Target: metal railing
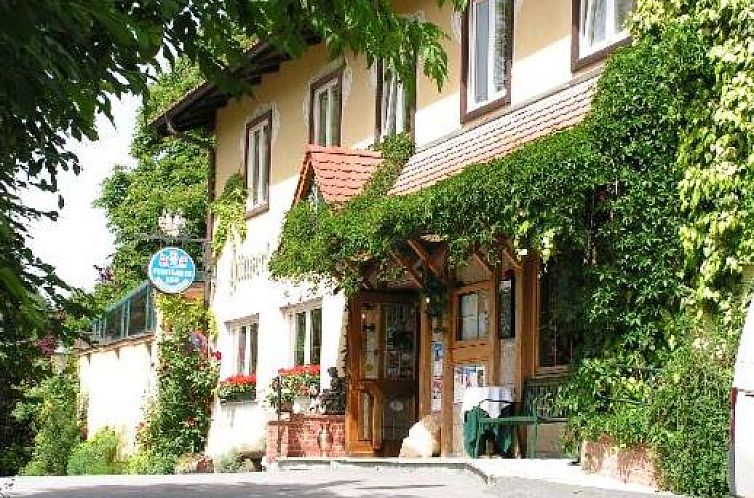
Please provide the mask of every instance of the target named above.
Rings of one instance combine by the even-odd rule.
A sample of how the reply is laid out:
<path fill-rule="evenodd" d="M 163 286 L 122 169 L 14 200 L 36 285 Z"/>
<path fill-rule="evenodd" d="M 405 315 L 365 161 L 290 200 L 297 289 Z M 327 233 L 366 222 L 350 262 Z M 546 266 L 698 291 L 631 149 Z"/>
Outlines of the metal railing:
<path fill-rule="evenodd" d="M 152 334 L 156 326 L 156 312 L 153 288 L 149 282 L 144 282 L 118 301 L 106 309 L 103 315 L 94 320 L 90 336 L 93 341 L 99 344 L 105 344 L 129 338 Z"/>

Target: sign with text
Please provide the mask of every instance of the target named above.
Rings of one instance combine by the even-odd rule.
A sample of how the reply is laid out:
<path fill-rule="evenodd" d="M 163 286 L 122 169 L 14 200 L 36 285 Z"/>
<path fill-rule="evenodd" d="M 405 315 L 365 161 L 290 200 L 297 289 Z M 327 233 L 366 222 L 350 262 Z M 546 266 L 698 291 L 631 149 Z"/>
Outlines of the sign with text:
<path fill-rule="evenodd" d="M 148 275 L 150 280 L 160 291 L 171 294 L 177 294 L 182 292 L 188 288 L 194 281 L 196 274 L 196 267 L 194 262 L 190 255 L 183 249 L 172 247 L 166 247 L 161 249 L 152 256 L 148 269 Z"/>

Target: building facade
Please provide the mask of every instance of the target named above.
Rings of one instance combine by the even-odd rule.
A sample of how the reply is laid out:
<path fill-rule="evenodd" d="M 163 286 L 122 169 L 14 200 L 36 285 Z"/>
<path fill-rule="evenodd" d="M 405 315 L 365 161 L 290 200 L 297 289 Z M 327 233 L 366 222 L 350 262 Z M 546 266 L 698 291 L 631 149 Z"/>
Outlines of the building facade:
<path fill-rule="evenodd" d="M 291 61 L 263 40 L 249 51 L 243 76 L 254 85 L 251 95 L 233 100 L 209 82 L 194 90 L 154 123 L 164 135 L 202 126 L 214 130 L 216 138 L 213 195 L 220 195 L 228 178 L 240 173 L 247 187 L 247 239 L 228 243 L 215 262 L 210 303 L 220 326 L 216 347 L 222 354 L 221 379 L 240 374 L 257 375 L 257 402 L 216 405 L 208 452 L 215 455 L 232 448 L 253 449 L 264 444 L 265 422 L 273 413 L 262 400 L 278 369 L 317 363 L 323 372 L 333 365 L 349 377 L 346 441 L 348 454 L 395 456 L 410 426 L 421 416 L 436 413 L 442 422 L 442 454 L 462 455 L 460 410 L 464 389 L 477 384 L 507 386 L 515 400 L 523 401 L 528 392 L 556 382 L 567 370 L 572 346 L 548 320 L 555 287 L 534 255 L 513 254 L 501 244 L 502 264 L 491 265 L 477 254 L 464 265 L 450 271 L 443 242 L 428 236 L 405 242 L 411 250 L 396 256 L 396 267 L 404 274 L 394 282 L 369 284 L 353 299 L 325 286 L 271 280 L 267 265 L 279 239 L 285 214 L 292 204 L 314 196 L 332 204 L 345 201 L 359 192 L 379 161 L 379 154 L 366 151 L 388 133 L 409 132 L 418 149 L 398 177 L 391 194 L 400 195 L 415 191 L 455 174 L 468 165 L 502 156 L 537 137 L 578 124 L 586 114 L 600 69 L 610 51 L 628 41 L 622 25 L 633 7 L 633 0 L 470 0 L 467 13 L 454 12 L 450 1 L 439 7 L 435 0 L 393 1 L 397 11 L 433 22 L 448 35 L 442 42 L 448 56 L 448 79 L 440 89 L 418 69 L 414 92 L 378 63 L 368 67 L 364 57 L 348 54 L 329 61 L 325 46 L 314 38 L 302 57 Z M 434 313 L 419 295 L 424 280 L 413 273 L 418 268 L 450 287 L 448 308 Z M 539 453 L 557 453 L 558 425 L 541 430 Z"/>

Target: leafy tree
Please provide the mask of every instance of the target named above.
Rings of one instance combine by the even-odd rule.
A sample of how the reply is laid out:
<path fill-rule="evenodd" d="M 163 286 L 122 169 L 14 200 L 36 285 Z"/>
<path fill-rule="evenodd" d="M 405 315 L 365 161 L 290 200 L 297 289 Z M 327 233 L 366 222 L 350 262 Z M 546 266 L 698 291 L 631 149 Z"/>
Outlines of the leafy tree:
<path fill-rule="evenodd" d="M 14 414 L 19 420 L 33 425 L 36 430 L 32 460 L 23 468 L 23 473 L 29 475 L 65 475 L 70 453 L 79 442 L 81 433 L 77 406 L 78 386 L 77 374 L 74 364 L 69 364 L 64 370 L 47 378 L 37 387 L 28 390 L 25 394 L 25 401 L 16 407 Z"/>
<path fill-rule="evenodd" d="M 425 73 L 440 83 L 447 72 L 446 56 L 440 45 L 441 31 L 432 23 L 401 17 L 392 11 L 387 1 L 353 0 L 294 2 L 283 0 L 252 2 L 233 0 L 173 0 L 109 2 L 102 0 L 73 0 L 63 3 L 53 0 L 41 0 L 34 2 L 3 2 L 0 6 L 0 56 L 7 70 L 0 84 L 0 121 L 3 125 L 0 146 L 0 311 L 3 329 L 15 328 L 27 337 L 47 319 L 44 312 L 32 299 L 39 289 L 55 303 L 66 286 L 47 265 L 35 258 L 25 243 L 26 225 L 33 218 L 56 215 L 21 204 L 17 191 L 30 186 L 51 192 L 56 192 L 58 171 L 80 171 L 76 156 L 64 148 L 66 137 L 96 139 L 95 116 L 100 113 L 110 116 L 110 96 L 147 93 L 150 75 L 159 69 L 159 55 L 172 62 L 178 52 L 197 65 L 202 74 L 214 79 L 227 91 L 241 92 L 247 88 L 233 78 L 233 70 L 242 60 L 243 48 L 252 40 L 264 38 L 294 57 L 305 51 L 307 36 L 316 35 L 326 42 L 332 55 L 348 50 L 386 59 L 397 71 L 408 74 L 416 56 L 422 61 Z M 3 337 L 0 349 L 12 348 L 15 340 Z M 466 0 L 453 0 L 461 8 Z"/>
<path fill-rule="evenodd" d="M 132 153 L 137 159 L 137 165 L 133 168 L 117 166 L 113 172 L 103 183 L 101 193 L 94 205 L 105 209 L 110 230 L 114 233 L 116 250 L 113 256 L 107 279 L 96 286 L 95 296 L 99 305 L 106 305 L 143 280 L 148 259 L 164 242 L 149 238 L 150 235 L 158 235 L 157 220 L 163 210 L 180 211 L 188 223 L 182 235 L 194 238 L 202 238 L 206 232 L 208 151 L 212 144 L 211 140 L 201 132 L 165 139 L 154 137 L 145 120 L 140 119 L 132 145 Z M 201 245 L 196 243 L 186 243 L 185 247 L 200 266 L 204 256 Z M 154 88 L 173 88 L 174 83 L 183 81 L 174 79 L 174 73 L 169 73 L 170 78 L 161 79 Z M 149 105 L 140 112 L 143 119 Z"/>

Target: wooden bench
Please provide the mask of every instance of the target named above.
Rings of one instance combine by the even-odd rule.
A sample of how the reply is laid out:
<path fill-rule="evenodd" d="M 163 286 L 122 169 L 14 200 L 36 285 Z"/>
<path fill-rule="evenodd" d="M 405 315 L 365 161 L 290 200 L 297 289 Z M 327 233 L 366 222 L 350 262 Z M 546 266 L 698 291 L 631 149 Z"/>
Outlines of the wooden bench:
<path fill-rule="evenodd" d="M 557 410 L 555 403 L 556 396 L 562 379 L 558 378 L 549 378 L 545 379 L 528 379 L 524 388 L 523 403 L 513 403 L 513 415 L 507 415 L 499 417 L 483 417 L 478 420 L 477 434 L 484 434 L 486 430 L 498 426 L 511 426 L 513 434 L 513 441 L 517 440 L 517 427 L 522 425 L 527 426 L 533 426 L 533 444 L 527 444 L 527 458 L 534 458 L 536 454 L 536 449 L 538 442 L 538 425 L 561 422 L 566 420 L 565 414 Z M 485 438 L 477 437 L 476 448 L 477 454 L 481 454 L 481 446 Z M 484 400 L 488 401 L 502 401 L 500 400 Z"/>

